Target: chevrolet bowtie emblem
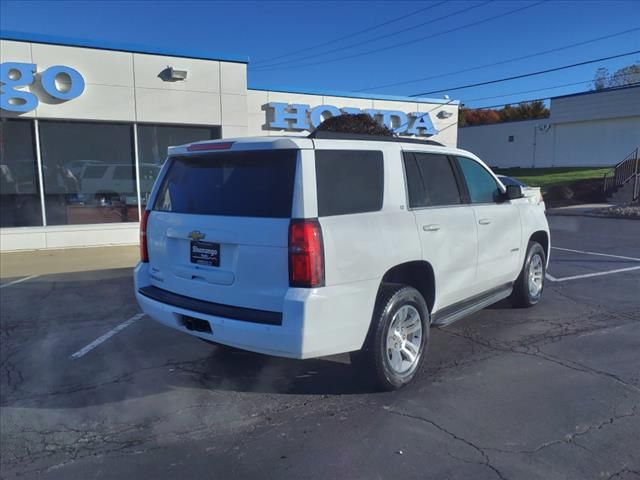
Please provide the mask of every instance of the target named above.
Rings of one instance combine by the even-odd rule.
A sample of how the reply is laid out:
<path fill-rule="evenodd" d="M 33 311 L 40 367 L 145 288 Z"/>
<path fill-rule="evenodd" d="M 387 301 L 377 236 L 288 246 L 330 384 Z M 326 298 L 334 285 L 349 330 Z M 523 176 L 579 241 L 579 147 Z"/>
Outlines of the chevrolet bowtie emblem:
<path fill-rule="evenodd" d="M 189 238 L 195 241 L 197 241 L 201 240 L 205 238 L 205 234 L 204 234 L 199 231 L 195 230 L 191 232 L 188 234 Z"/>

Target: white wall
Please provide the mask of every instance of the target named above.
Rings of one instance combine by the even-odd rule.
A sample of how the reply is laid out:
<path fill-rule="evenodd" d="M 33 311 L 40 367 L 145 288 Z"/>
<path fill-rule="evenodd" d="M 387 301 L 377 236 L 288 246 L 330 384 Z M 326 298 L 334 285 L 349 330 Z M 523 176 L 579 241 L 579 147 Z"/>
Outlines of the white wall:
<path fill-rule="evenodd" d="M 500 167 L 612 166 L 619 162 L 640 145 L 640 87 L 588 94 L 551 99 L 551 118 L 544 119 L 465 127 L 459 129 L 458 145 L 477 154 L 490 165 Z M 514 143 L 508 143 L 508 135 L 514 135 Z"/>
<path fill-rule="evenodd" d="M 640 116 L 632 117 L 552 124 L 544 120 L 536 120 L 488 125 L 465 127 L 459 129 L 459 147 L 473 152 L 490 165 L 501 168 L 516 167 L 610 166 L 615 165 L 640 145 Z M 508 142 L 508 135 L 514 135 L 514 143 Z"/>
<path fill-rule="evenodd" d="M 332 105 L 339 108 L 346 107 L 352 107 L 362 109 L 379 109 L 398 110 L 406 113 L 419 112 L 428 112 L 436 129 L 443 131 L 430 138 L 446 145 L 456 146 L 457 139 L 458 105 L 443 105 L 431 103 L 378 100 L 310 94 L 304 94 L 272 91 L 248 90 L 248 129 L 249 135 L 289 135 L 304 136 L 308 135 L 310 131 L 272 130 L 267 127 L 267 105 L 271 102 L 307 104 L 312 107 L 320 105 Z M 451 117 L 442 120 L 436 116 L 441 111 L 451 112 Z"/>
<path fill-rule="evenodd" d="M 137 53 L 0 40 L 0 57 L 3 61 L 35 63 L 39 73 L 54 65 L 66 65 L 78 70 L 85 79 L 85 90 L 80 97 L 64 102 L 50 103 L 41 95 L 38 107 L 34 111 L 18 115 L 3 111 L 2 116 L 48 119 L 66 119 L 210 125 L 221 125 L 225 134 L 225 127 L 247 129 L 246 112 L 246 64 Z M 170 82 L 164 81 L 157 75 L 168 66 L 189 71 L 186 81 Z M 36 90 L 36 84 L 28 89 Z"/>
<path fill-rule="evenodd" d="M 459 128 L 458 139 L 458 146 L 463 149 L 468 150 L 477 155 L 490 166 L 503 168 L 516 166 L 527 167 L 532 167 L 534 162 L 534 138 L 536 128 L 543 123 L 537 120 L 465 127 Z M 509 136 L 513 136 L 513 142 L 509 142 Z"/>
<path fill-rule="evenodd" d="M 97 225 L 77 225 L 34 227 L 4 228 L 0 230 L 0 251 L 5 252 L 12 251 L 80 247 L 119 245 L 136 245 L 139 240 L 139 223 L 109 223 Z"/>
<path fill-rule="evenodd" d="M 636 148 L 640 145 L 640 116 L 583 122 L 563 123 L 556 125 L 556 137 L 554 166 L 609 166 L 614 165 L 621 161 Z"/>

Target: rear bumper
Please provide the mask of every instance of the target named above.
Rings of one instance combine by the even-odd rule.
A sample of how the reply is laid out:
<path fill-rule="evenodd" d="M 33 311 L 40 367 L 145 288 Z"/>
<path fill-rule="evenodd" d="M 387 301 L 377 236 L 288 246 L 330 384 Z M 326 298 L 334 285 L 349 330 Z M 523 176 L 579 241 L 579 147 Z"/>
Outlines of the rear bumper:
<path fill-rule="evenodd" d="M 269 312 L 202 301 L 151 287 L 147 264 L 139 263 L 135 270 L 135 282 L 136 298 L 143 312 L 162 324 L 196 337 L 242 349 L 275 356 L 303 359 L 342 353 L 361 349 L 368 331 L 377 292 L 379 281 L 373 280 L 315 289 L 290 288 L 285 295 L 282 312 Z M 207 321 L 212 332 L 190 330 L 189 318 Z"/>
<path fill-rule="evenodd" d="M 221 317 L 260 324 L 275 325 L 282 325 L 282 313 L 232 306 L 199 300 L 170 292 L 153 286 L 147 286 L 139 289 L 137 292 L 143 296 L 167 305 L 207 315 Z"/>

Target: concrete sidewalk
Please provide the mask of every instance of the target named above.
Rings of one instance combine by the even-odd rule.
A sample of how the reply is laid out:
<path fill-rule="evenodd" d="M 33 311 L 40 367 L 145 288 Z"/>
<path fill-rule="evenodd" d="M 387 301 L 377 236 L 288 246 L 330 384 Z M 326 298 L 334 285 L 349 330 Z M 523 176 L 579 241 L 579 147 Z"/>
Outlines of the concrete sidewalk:
<path fill-rule="evenodd" d="M 637 219 L 640 217 L 638 215 L 620 214 L 608 210 L 613 207 L 617 207 L 621 209 L 636 209 L 639 207 L 631 207 L 613 204 L 602 203 L 604 204 L 583 204 L 552 208 L 548 208 L 546 212 L 548 216 L 582 216 L 604 218 Z"/>
<path fill-rule="evenodd" d="M 128 246 L 94 247 L 52 250 L 44 250 L 17 252 L 6 252 L 0 253 L 0 279 L 59 273 L 77 272 L 134 267 L 139 259 L 139 249 L 138 245 Z"/>

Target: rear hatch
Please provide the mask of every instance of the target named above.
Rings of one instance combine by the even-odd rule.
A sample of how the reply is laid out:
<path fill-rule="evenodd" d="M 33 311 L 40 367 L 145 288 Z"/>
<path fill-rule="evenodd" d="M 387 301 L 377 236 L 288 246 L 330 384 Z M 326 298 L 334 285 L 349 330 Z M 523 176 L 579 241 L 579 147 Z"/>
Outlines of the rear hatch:
<path fill-rule="evenodd" d="M 147 232 L 151 282 L 154 286 L 178 294 L 210 302 L 282 313 L 284 297 L 289 286 L 288 271 L 288 228 L 291 216 L 298 150 L 267 150 L 211 152 L 170 157 L 164 177 L 161 181 L 148 221 Z"/>

